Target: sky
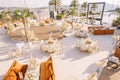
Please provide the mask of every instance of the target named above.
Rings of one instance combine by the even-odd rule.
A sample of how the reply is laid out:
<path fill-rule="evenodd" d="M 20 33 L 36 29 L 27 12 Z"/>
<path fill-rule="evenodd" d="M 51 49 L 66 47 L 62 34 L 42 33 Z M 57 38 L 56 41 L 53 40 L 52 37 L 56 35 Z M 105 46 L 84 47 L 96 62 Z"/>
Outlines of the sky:
<path fill-rule="evenodd" d="M 4 6 L 9 7 L 25 7 L 25 5 L 24 0 L 0 0 L 0 7 L 6 7 Z M 27 7 L 35 8 L 38 7 L 43 7 L 48 6 L 48 2 L 51 0 L 25 0 Z M 118 2 L 120 5 L 120 0 L 78 0 L 80 4 L 81 4 L 86 1 L 89 2 L 106 2 L 111 4 L 118 5 Z M 70 5 L 72 0 L 61 0 L 63 5 Z"/>

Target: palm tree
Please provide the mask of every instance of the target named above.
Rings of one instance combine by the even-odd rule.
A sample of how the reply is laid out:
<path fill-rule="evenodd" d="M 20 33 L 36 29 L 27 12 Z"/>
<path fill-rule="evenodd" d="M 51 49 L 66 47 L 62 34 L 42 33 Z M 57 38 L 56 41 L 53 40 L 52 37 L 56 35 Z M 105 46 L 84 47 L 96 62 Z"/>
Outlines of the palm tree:
<path fill-rule="evenodd" d="M 9 32 L 7 33 L 12 32 L 14 31 L 13 18 L 12 20 L 13 11 L 4 10 L 4 12 L 3 10 L 0 14 L 0 19 L 4 25 L 5 27 L 8 31 Z"/>
<path fill-rule="evenodd" d="M 35 18 L 35 15 L 31 13 L 30 13 L 29 9 L 25 9 L 21 10 L 19 9 L 18 9 L 14 10 L 14 12 L 13 19 L 16 20 L 21 20 L 23 22 L 25 31 L 26 38 L 27 42 L 29 41 L 28 38 L 27 29 L 26 25 L 28 17 L 29 18 Z"/>
<path fill-rule="evenodd" d="M 57 6 L 60 7 L 61 5 L 61 0 L 50 0 L 49 3 L 49 5 L 55 5 L 55 11 L 57 11 Z"/>
<path fill-rule="evenodd" d="M 78 0 L 73 0 L 71 3 L 68 15 L 71 15 L 72 17 L 72 23 L 73 23 L 73 17 L 78 15 L 78 10 L 79 4 Z M 72 24 L 72 28 L 73 28 L 73 24 Z"/>
<path fill-rule="evenodd" d="M 78 10 L 79 4 L 78 0 L 73 0 L 71 3 L 70 7 L 72 7 L 77 10 Z"/>
<path fill-rule="evenodd" d="M 12 21 L 12 16 L 10 15 L 13 15 L 12 11 L 2 11 L 0 14 L 0 20 L 4 22 L 4 23 Z"/>
<path fill-rule="evenodd" d="M 88 6 L 88 3 L 86 2 L 84 2 L 81 7 L 82 7 L 82 8 L 85 12 Z"/>
<path fill-rule="evenodd" d="M 113 26 L 120 26 L 120 8 L 116 8 L 114 12 L 110 14 L 109 14 L 108 18 L 109 17 L 113 14 L 117 15 L 117 19 L 115 20 L 113 20 L 112 25 Z"/>
<path fill-rule="evenodd" d="M 77 9 L 76 11 L 74 8 L 75 7 L 71 7 L 69 11 L 69 14 L 67 14 L 72 16 L 72 29 L 73 27 L 73 17 L 78 15 Z"/>

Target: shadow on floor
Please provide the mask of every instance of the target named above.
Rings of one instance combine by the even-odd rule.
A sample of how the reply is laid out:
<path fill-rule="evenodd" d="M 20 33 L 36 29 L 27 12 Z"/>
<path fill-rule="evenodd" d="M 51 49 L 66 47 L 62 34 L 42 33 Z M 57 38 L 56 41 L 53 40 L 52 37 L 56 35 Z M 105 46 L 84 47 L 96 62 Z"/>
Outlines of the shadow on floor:
<path fill-rule="evenodd" d="M 1 75 L 0 76 L 0 80 L 2 80 L 5 74 Z"/>
<path fill-rule="evenodd" d="M 120 68 L 116 69 L 111 69 L 109 70 L 105 67 L 102 72 L 98 80 L 120 80 Z"/>

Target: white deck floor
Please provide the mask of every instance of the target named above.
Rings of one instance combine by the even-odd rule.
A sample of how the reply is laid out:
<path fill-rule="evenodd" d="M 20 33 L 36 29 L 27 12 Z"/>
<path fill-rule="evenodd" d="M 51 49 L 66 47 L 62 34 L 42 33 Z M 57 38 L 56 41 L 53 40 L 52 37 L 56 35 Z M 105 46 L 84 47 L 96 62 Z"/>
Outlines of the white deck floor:
<path fill-rule="evenodd" d="M 52 55 L 54 64 L 54 68 L 56 80 L 83 80 L 82 78 L 86 75 L 88 75 L 95 72 L 97 70 L 98 66 L 96 66 L 95 62 L 98 61 L 108 58 L 109 53 L 112 49 L 115 46 L 111 43 L 113 42 L 112 35 L 99 35 L 93 36 L 95 35 L 90 35 L 90 36 L 93 40 L 97 40 L 100 46 L 99 52 L 95 54 L 89 55 L 86 53 L 81 52 L 80 50 L 76 48 L 76 40 L 77 38 L 73 35 L 71 36 L 69 36 L 61 40 L 64 44 L 65 49 L 64 50 L 62 53 Z M 7 54 L 8 50 L 12 50 L 10 49 L 15 48 L 15 45 L 17 42 L 10 40 L 10 39 L 4 32 L 0 27 L 0 79 L 2 79 L 2 78 L 8 70 L 10 66 L 15 59 L 20 62 L 23 63 L 28 63 L 30 57 L 30 53 L 32 54 L 34 58 L 38 58 L 42 61 L 46 60 L 50 55 L 42 52 L 40 49 L 38 44 L 34 44 L 34 46 L 30 51 L 29 53 L 28 53 L 24 56 L 16 58 L 8 59 L 7 56 L 8 56 Z M 103 22 L 108 23 L 110 24 L 111 23 L 110 19 L 111 21 L 110 17 L 109 17 L 105 15 L 103 19 L 104 19 Z M 109 25 L 107 24 L 105 26 L 109 27 Z"/>
<path fill-rule="evenodd" d="M 89 55 L 86 53 L 81 52 L 80 50 L 76 48 L 76 40 L 77 38 L 73 35 L 71 36 L 69 36 L 61 40 L 64 44 L 65 48 L 63 52 L 61 53 L 52 55 L 54 64 L 54 68 L 56 80 L 82 80 L 82 78 L 86 75 L 88 75 L 96 71 L 98 67 L 95 64 L 96 61 L 99 61 L 107 58 L 110 52 L 114 46 L 112 43 L 113 39 L 112 40 L 112 35 L 101 35 L 93 36 L 95 35 L 90 35 L 93 40 L 97 40 L 100 46 L 99 52 L 95 54 Z M 28 63 L 30 56 L 30 54 L 31 52 L 34 58 L 38 58 L 42 61 L 45 60 L 50 56 L 47 54 L 42 52 L 40 49 L 38 44 L 34 44 L 34 46 L 30 51 L 29 53 L 24 56 L 16 58 L 8 59 L 7 56 L 8 56 L 7 53 L 8 49 L 16 47 L 14 46 L 17 42 L 10 40 L 10 38 L 6 36 L 4 32 L 0 29 L 0 62 L 0 79 L 2 79 L 2 78 L 9 68 L 12 63 L 15 59 L 20 62 L 23 63 Z M 11 46 L 12 44 L 13 46 Z"/>

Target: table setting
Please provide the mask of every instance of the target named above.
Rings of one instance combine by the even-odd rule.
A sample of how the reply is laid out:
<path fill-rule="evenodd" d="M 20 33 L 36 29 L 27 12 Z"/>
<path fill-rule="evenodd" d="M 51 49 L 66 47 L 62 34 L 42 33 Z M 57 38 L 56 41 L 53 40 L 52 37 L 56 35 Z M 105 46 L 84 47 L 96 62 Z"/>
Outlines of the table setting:
<path fill-rule="evenodd" d="M 63 51 L 63 46 L 62 41 L 61 43 L 58 39 L 54 39 L 51 37 L 50 36 L 48 40 L 41 40 L 40 43 L 40 49 L 46 53 L 52 54 L 55 53 L 59 53 Z"/>
<path fill-rule="evenodd" d="M 81 51 L 86 52 L 94 53 L 98 51 L 99 47 L 98 42 L 96 41 L 91 40 L 93 39 L 88 38 L 87 39 L 83 39 L 77 40 L 77 46 Z"/>

